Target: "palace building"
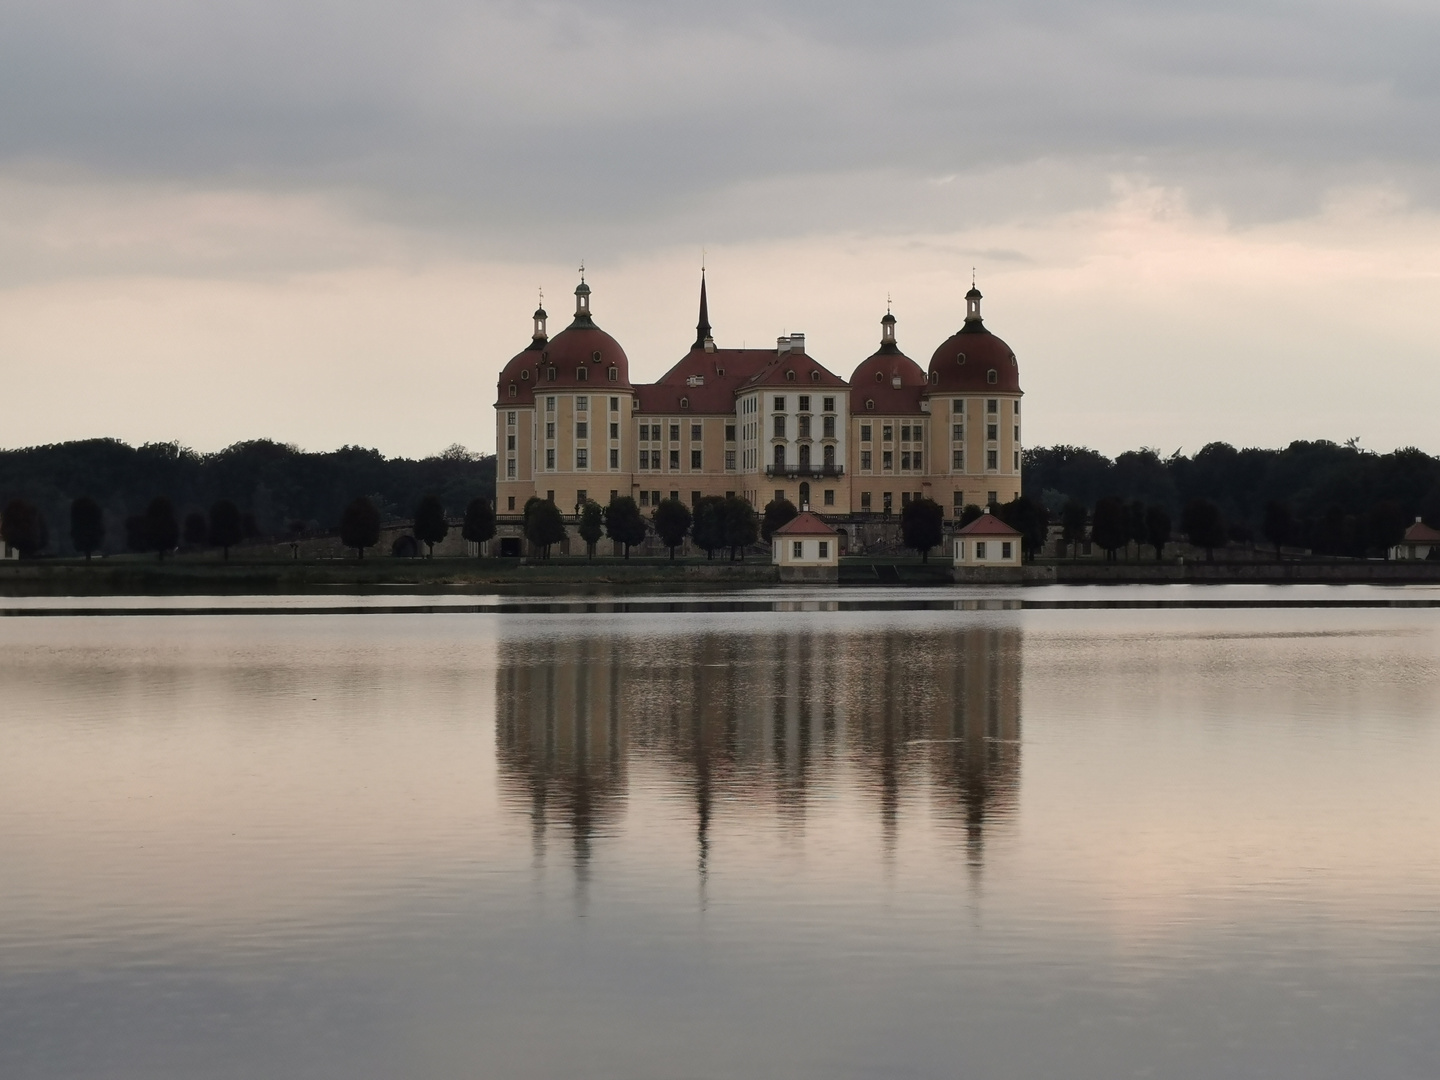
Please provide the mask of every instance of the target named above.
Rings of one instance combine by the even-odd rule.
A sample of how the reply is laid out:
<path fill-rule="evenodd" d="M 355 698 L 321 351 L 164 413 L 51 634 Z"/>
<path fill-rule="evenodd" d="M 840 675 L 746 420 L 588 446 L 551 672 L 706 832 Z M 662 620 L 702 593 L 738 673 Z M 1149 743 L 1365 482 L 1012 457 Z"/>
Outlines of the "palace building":
<path fill-rule="evenodd" d="M 703 496 L 741 494 L 758 509 L 780 497 L 827 519 L 874 520 L 897 514 L 910 499 L 932 498 L 956 518 L 966 504 L 992 506 L 1017 498 L 1021 489 L 1021 396 L 1016 356 L 1007 344 L 984 327 L 978 288 L 968 291 L 963 326 L 934 350 L 926 370 L 900 350 L 893 314 L 883 315 L 879 347 L 844 379 L 809 355 L 801 332 L 778 338 L 775 349 L 721 349 L 713 339 L 703 272 L 696 335 L 687 353 L 654 384 L 632 383 L 626 351 L 592 318 L 590 286 L 579 282 L 573 321 L 551 339 L 544 307 L 535 310 L 532 343 L 507 363 L 499 375 L 496 406 L 497 510 L 505 536 L 530 497 L 547 498 L 569 515 L 590 499 L 604 505 L 615 495 L 631 495 L 643 509 L 673 497 L 692 504 Z"/>

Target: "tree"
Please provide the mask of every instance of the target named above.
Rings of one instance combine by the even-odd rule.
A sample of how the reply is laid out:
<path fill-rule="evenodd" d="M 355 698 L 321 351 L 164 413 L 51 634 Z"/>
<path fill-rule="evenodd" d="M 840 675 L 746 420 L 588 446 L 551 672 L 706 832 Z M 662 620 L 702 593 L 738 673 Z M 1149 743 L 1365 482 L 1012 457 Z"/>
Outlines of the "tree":
<path fill-rule="evenodd" d="M 794 504 L 783 498 L 774 500 L 767 504 L 763 512 L 763 518 L 760 530 L 760 537 L 768 544 L 771 540 L 774 532 L 798 516 L 798 511 Z"/>
<path fill-rule="evenodd" d="M 578 533 L 587 546 L 587 557 L 593 560 L 597 544 L 603 535 L 604 510 L 598 503 L 588 499 L 581 511 Z"/>
<path fill-rule="evenodd" d="M 1085 542 L 1088 517 L 1086 506 L 1073 498 L 1065 503 L 1061 513 L 1062 519 L 1062 540 L 1069 547 L 1072 559 L 1078 555 L 1079 545 Z"/>
<path fill-rule="evenodd" d="M 1146 509 L 1146 524 L 1147 542 L 1155 548 L 1157 562 L 1162 561 L 1164 545 L 1170 540 L 1172 526 L 1169 513 L 1164 506 L 1152 505 Z"/>
<path fill-rule="evenodd" d="M 197 511 L 192 511 L 186 515 L 183 525 L 182 534 L 184 542 L 190 547 L 203 548 L 208 542 L 208 528 L 205 515 Z"/>
<path fill-rule="evenodd" d="M 482 497 L 475 497 L 467 506 L 462 527 L 462 536 L 465 540 L 478 544 L 484 544 L 494 537 L 496 530 L 496 520 L 494 511 L 489 500 Z"/>
<path fill-rule="evenodd" d="M 442 503 L 435 495 L 425 495 L 417 506 L 414 514 L 413 533 L 416 539 L 427 546 L 427 558 L 433 558 L 433 544 L 443 541 L 449 530 L 449 526 Z"/>
<path fill-rule="evenodd" d="M 549 560 L 551 546 L 564 540 L 567 535 L 563 517 L 558 507 L 548 500 L 541 500 L 531 510 L 526 519 L 525 526 L 525 536 L 532 544 L 541 549 L 543 558 Z"/>
<path fill-rule="evenodd" d="M 732 563 L 738 554 L 740 561 L 744 561 L 745 549 L 756 542 L 759 536 L 759 529 L 755 512 L 751 503 L 746 498 L 731 495 L 724 498 L 723 508 L 725 545 L 730 548 Z"/>
<path fill-rule="evenodd" d="M 695 507 L 691 529 L 691 535 L 696 545 L 706 551 L 707 559 L 713 559 L 714 551 L 726 547 L 725 530 L 725 500 L 718 496 L 706 496 L 701 498 Z"/>
<path fill-rule="evenodd" d="M 1195 498 L 1188 501 L 1182 511 L 1181 528 L 1192 545 L 1206 549 L 1208 560 L 1213 561 L 1213 552 L 1216 547 L 1224 547 L 1227 542 L 1227 533 L 1223 517 L 1219 508 L 1214 502 L 1203 498 Z"/>
<path fill-rule="evenodd" d="M 1125 504 L 1119 497 L 1110 496 L 1101 499 L 1096 503 L 1091 526 L 1091 540 L 1106 551 L 1107 561 L 1114 561 L 1116 550 L 1126 545 L 1129 539 L 1129 520 Z"/>
<path fill-rule="evenodd" d="M 0 514 L 0 533 L 5 543 L 18 551 L 22 558 L 30 558 L 46 546 L 48 530 L 41 513 L 34 505 L 23 499 L 10 499 Z"/>
<path fill-rule="evenodd" d="M 682 543 L 691 526 L 692 516 L 690 509 L 681 501 L 675 498 L 666 498 L 655 509 L 652 518 L 655 531 L 669 550 L 670 560 L 674 560 L 676 547 Z"/>
<path fill-rule="evenodd" d="M 1399 504 L 1392 500 L 1382 500 L 1372 506 L 1366 519 L 1366 532 L 1370 547 L 1377 547 L 1381 549 L 1385 559 L 1389 559 L 1390 549 L 1401 541 L 1408 524 L 1407 517 Z"/>
<path fill-rule="evenodd" d="M 1148 541 L 1146 506 L 1142 500 L 1134 499 L 1127 505 L 1127 542 L 1134 542 L 1136 546 L 1136 556 L 1137 562 L 1141 556 L 1143 547 Z"/>
<path fill-rule="evenodd" d="M 1281 558 L 1281 548 L 1292 541 L 1295 530 L 1295 524 L 1289 506 L 1285 503 L 1278 500 L 1271 500 L 1264 506 L 1264 517 L 1262 531 L 1267 541 L 1274 545 L 1277 559 Z"/>
<path fill-rule="evenodd" d="M 1021 544 L 1027 559 L 1033 559 L 1042 552 L 1048 539 L 1049 513 L 1044 506 L 1022 495 L 998 508 L 996 516 L 1022 534 Z"/>
<path fill-rule="evenodd" d="M 148 550 L 156 550 L 157 558 L 162 561 L 166 552 L 174 550 L 178 545 L 180 537 L 180 528 L 172 502 L 164 496 L 159 496 L 151 500 L 144 515 L 145 522 L 144 527 Z"/>
<path fill-rule="evenodd" d="M 71 508 L 71 541 L 76 550 L 84 554 L 88 562 L 93 553 L 101 548 L 105 534 L 105 525 L 103 513 L 100 506 L 94 499 L 87 496 L 81 496 L 73 501 Z"/>
<path fill-rule="evenodd" d="M 963 507 L 958 524 L 962 528 L 983 516 L 984 511 L 978 504 L 968 504 Z"/>
<path fill-rule="evenodd" d="M 923 498 L 913 499 L 903 507 L 901 517 L 901 533 L 905 546 L 921 553 L 923 562 L 928 562 L 929 549 L 943 543 L 943 508 L 932 499 Z"/>
<path fill-rule="evenodd" d="M 209 543 L 222 548 L 224 559 L 228 561 L 229 551 L 231 547 L 239 543 L 243 537 L 243 518 L 236 504 L 227 499 L 221 499 L 211 506 L 209 514 Z"/>
<path fill-rule="evenodd" d="M 380 534 L 380 517 L 378 509 L 368 497 L 359 496 L 345 506 L 340 518 L 340 536 L 342 544 L 357 551 L 357 558 L 363 561 L 364 550 L 378 542 Z"/>
<path fill-rule="evenodd" d="M 624 558 L 629 559 L 630 548 L 643 542 L 647 531 L 646 524 L 633 497 L 616 495 L 605 508 L 605 534 L 624 547 Z"/>

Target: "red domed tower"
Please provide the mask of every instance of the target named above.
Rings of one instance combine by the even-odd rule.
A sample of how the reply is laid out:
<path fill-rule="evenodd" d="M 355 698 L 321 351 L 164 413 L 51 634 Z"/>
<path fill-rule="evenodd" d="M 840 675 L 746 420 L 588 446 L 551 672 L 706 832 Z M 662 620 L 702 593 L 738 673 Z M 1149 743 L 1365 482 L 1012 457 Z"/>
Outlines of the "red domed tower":
<path fill-rule="evenodd" d="M 919 365 L 900 350 L 896 338 L 896 319 L 888 308 L 881 320 L 882 335 L 879 349 L 856 368 L 850 379 L 851 508 L 860 513 L 897 513 L 909 499 L 927 494 L 926 473 L 931 464 L 927 442 L 926 375 Z"/>
<path fill-rule="evenodd" d="M 1021 493 L 1021 392 L 1016 356 L 1007 344 L 984 326 L 981 311 L 982 294 L 973 284 L 967 295 L 964 326 L 936 349 L 930 361 L 927 396 L 936 438 L 933 446 L 936 499 L 957 516 L 965 504 L 985 506 L 1015 499 Z"/>
<path fill-rule="evenodd" d="M 500 374 L 497 401 L 497 515 L 519 515 L 529 497 L 552 498 L 566 514 L 577 511 L 587 498 L 606 503 L 611 490 L 628 490 L 630 469 L 620 432 L 626 430 L 633 408 L 634 391 L 629 378 L 628 357 L 617 341 L 593 322 L 590 305 L 591 290 L 580 271 L 573 322 L 551 340 L 547 335 L 544 305 L 535 311 L 532 343 L 508 363 Z"/>

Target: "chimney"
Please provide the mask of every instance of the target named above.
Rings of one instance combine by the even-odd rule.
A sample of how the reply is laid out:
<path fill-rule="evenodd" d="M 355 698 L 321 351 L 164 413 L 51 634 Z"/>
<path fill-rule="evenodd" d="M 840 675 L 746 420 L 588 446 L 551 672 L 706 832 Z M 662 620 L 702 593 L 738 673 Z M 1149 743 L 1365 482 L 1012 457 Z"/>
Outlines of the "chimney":
<path fill-rule="evenodd" d="M 796 353 L 805 353 L 805 335 L 803 332 L 791 333 L 790 340 L 790 351 Z"/>
<path fill-rule="evenodd" d="M 784 354 L 790 350 L 790 338 L 787 336 L 779 336 L 777 339 L 777 354 Z"/>

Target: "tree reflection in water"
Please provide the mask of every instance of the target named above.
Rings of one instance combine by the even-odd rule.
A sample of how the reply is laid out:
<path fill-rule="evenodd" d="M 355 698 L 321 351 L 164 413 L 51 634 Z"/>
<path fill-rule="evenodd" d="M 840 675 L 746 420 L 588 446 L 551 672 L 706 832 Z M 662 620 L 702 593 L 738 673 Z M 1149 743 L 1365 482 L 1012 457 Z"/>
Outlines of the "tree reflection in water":
<path fill-rule="evenodd" d="M 537 863 L 544 863 L 546 835 L 553 826 L 568 830 L 581 894 L 588 882 L 592 839 L 616 827 L 625 809 L 629 756 L 658 762 L 691 792 L 694 802 L 698 870 L 703 891 L 718 798 L 728 814 L 767 814 L 800 835 L 815 785 L 840 785 L 860 792 L 876 807 L 887 853 L 896 845 L 907 799 L 928 798 L 938 819 L 959 829 L 971 867 L 980 869 L 987 828 L 1014 811 L 1020 763 L 1021 631 L 1013 626 L 829 632 L 716 633 L 660 637 L 650 633 L 586 633 L 501 640 L 497 686 L 497 739 L 502 784 L 510 803 L 531 816 Z"/>

